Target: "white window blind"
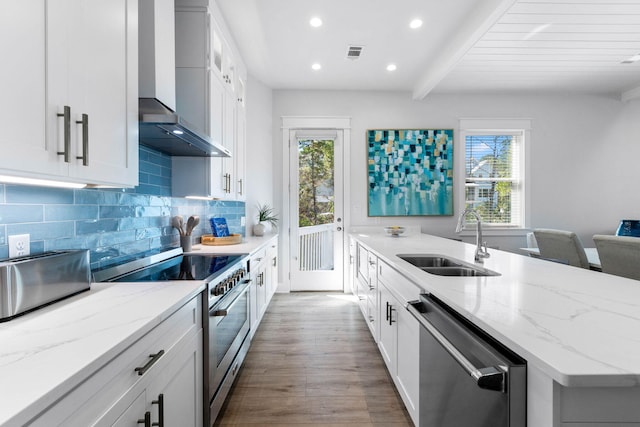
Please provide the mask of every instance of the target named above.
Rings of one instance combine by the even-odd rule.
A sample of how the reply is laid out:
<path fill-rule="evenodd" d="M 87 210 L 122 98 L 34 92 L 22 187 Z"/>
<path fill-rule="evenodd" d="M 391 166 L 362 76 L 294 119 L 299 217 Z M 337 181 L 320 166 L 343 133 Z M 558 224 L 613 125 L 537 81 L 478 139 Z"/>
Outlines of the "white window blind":
<path fill-rule="evenodd" d="M 468 130 L 464 133 L 465 151 L 465 207 L 472 207 L 481 217 L 483 222 L 489 225 L 509 227 L 522 227 L 524 220 L 523 150 L 524 138 L 524 131 L 518 130 L 483 130 L 473 131 Z"/>

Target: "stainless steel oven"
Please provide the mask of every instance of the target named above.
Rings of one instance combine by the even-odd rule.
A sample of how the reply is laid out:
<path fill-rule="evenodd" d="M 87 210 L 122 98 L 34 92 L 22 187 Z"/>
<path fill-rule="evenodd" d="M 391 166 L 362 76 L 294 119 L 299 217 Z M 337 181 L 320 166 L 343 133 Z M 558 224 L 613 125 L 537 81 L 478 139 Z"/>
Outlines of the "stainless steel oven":
<path fill-rule="evenodd" d="M 245 357 L 249 347 L 250 314 L 249 293 L 250 279 L 245 269 L 215 285 L 209 292 L 210 297 L 215 297 L 217 287 L 233 286 L 231 291 L 226 293 L 223 298 L 209 306 L 208 316 L 209 338 L 208 371 L 210 392 L 209 415 L 211 422 L 215 421 L 234 380 L 240 366 Z"/>
<path fill-rule="evenodd" d="M 101 270 L 93 273 L 95 281 L 126 282 L 180 280 L 200 280 L 206 283 L 206 294 L 203 299 L 204 359 L 204 370 L 203 386 L 205 403 L 204 426 L 210 426 L 215 420 L 249 348 L 250 342 L 248 338 L 250 326 L 249 305 L 249 288 L 251 283 L 248 272 L 248 254 L 219 254 L 183 255 L 180 247 L 169 251 L 151 254 L 121 265 Z"/>

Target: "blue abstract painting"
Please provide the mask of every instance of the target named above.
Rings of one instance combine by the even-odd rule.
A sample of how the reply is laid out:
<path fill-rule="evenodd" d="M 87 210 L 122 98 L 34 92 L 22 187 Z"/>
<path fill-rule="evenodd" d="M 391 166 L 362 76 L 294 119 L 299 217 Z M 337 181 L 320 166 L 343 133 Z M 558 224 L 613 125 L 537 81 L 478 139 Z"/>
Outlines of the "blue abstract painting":
<path fill-rule="evenodd" d="M 367 130 L 368 158 L 368 216 L 414 216 L 453 215 L 453 129 L 417 129 L 415 130 Z"/>

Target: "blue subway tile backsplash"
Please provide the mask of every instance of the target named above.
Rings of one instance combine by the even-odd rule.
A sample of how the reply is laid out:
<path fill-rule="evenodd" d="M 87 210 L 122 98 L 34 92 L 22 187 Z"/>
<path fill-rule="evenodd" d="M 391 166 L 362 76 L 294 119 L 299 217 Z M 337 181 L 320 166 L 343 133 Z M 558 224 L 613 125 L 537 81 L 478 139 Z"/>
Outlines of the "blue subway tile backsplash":
<path fill-rule="evenodd" d="M 17 234 L 30 234 L 32 255 L 53 250 L 76 249 L 90 249 L 92 270 L 119 263 L 145 251 L 179 246 L 179 236 L 177 231 L 171 227 L 171 216 L 182 215 L 186 221 L 189 215 L 200 215 L 201 221 L 192 233 L 196 241 L 204 234 L 211 234 L 208 219 L 214 216 L 226 217 L 231 233 L 245 234 L 240 220 L 245 214 L 245 203 L 236 201 L 205 201 L 171 197 L 171 158 L 146 147 L 140 147 L 140 185 L 134 189 L 66 189 L 0 184 L 0 260 L 8 257 L 7 236 Z"/>

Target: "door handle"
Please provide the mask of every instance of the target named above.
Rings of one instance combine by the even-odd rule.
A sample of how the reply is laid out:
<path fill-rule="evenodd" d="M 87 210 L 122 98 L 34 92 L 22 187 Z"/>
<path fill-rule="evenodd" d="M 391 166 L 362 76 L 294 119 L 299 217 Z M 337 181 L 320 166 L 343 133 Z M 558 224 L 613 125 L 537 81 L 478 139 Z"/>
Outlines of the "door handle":
<path fill-rule="evenodd" d="M 71 141 L 70 137 L 71 117 L 71 111 L 69 106 L 64 106 L 63 113 L 58 113 L 57 116 L 59 117 L 63 117 L 64 151 L 57 152 L 58 155 L 63 155 L 65 163 L 69 163 L 70 147 Z"/>
<path fill-rule="evenodd" d="M 88 118 L 88 114 L 82 114 L 82 119 L 75 122 L 82 125 L 82 156 L 76 156 L 76 159 L 80 160 L 81 158 L 83 166 L 88 166 L 89 159 L 88 155 L 89 145 L 88 138 L 89 140 L 89 134 L 88 125 L 89 127 Z"/>
<path fill-rule="evenodd" d="M 144 424 L 144 427 L 150 427 L 152 426 L 151 419 L 151 414 L 148 410 L 145 414 L 143 419 L 138 419 L 137 424 Z"/>
<path fill-rule="evenodd" d="M 164 427 L 164 396 L 162 393 L 158 395 L 158 399 L 152 401 L 152 404 L 157 404 L 158 406 L 158 422 L 156 423 L 152 423 L 152 426 L 163 427 Z"/>

